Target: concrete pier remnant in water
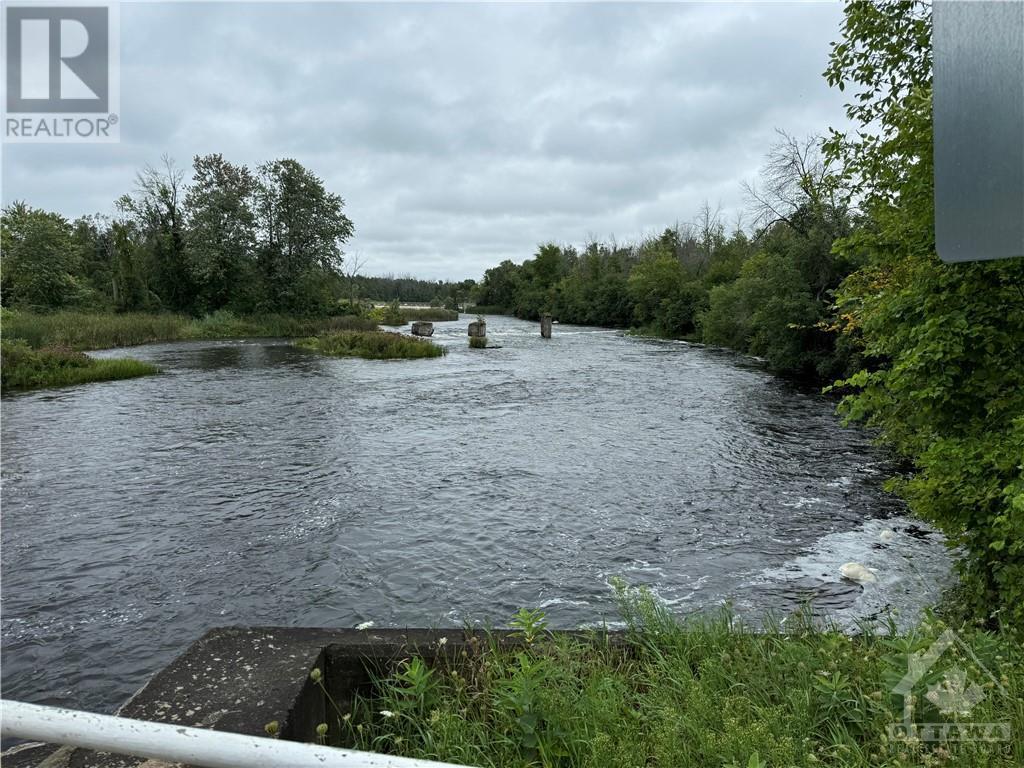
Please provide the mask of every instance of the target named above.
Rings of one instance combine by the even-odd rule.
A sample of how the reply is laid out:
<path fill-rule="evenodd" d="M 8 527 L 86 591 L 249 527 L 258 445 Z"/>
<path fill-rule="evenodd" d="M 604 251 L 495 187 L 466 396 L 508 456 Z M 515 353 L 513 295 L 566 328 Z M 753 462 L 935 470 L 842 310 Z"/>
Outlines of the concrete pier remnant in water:
<path fill-rule="evenodd" d="M 472 348 L 484 348 L 487 346 L 486 331 L 486 321 L 481 317 L 477 320 L 470 323 L 468 327 L 469 345 Z"/>
<path fill-rule="evenodd" d="M 542 314 L 540 318 L 541 336 L 546 339 L 550 339 L 552 335 L 552 316 L 549 314 Z"/>
<path fill-rule="evenodd" d="M 411 326 L 411 335 L 428 337 L 432 336 L 434 331 L 434 327 L 432 322 L 424 321 L 414 321 Z"/>

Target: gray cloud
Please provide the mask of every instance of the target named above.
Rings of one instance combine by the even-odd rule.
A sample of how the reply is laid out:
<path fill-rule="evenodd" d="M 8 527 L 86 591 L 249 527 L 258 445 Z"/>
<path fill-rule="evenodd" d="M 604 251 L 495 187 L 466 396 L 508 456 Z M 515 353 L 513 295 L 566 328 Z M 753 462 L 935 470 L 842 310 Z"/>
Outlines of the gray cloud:
<path fill-rule="evenodd" d="M 4 148 L 3 200 L 19 199 L 69 215 L 111 210 L 114 198 L 131 189 L 136 170 L 167 153 L 186 166 L 194 154 L 217 152 L 245 164 L 289 155 L 308 165 L 345 199 L 358 233 L 348 247 L 367 257 L 369 272 L 413 273 L 428 278 L 476 277 L 501 259 L 523 260 L 544 240 L 578 243 L 593 235 L 628 240 L 692 218 L 705 198 L 730 214 L 744 207 L 740 182 L 754 177 L 778 126 L 801 136 L 843 124 L 842 95 L 827 88 L 821 74 L 841 19 L 840 5 L 757 3 L 656 5 L 578 4 L 122 4 L 122 139 L 118 145 L 9 145 Z"/>

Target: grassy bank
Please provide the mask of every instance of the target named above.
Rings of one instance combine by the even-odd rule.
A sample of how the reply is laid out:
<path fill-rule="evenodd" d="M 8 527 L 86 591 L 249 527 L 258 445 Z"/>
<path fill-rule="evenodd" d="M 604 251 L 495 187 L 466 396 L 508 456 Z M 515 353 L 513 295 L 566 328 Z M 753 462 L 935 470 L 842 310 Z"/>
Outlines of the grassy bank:
<path fill-rule="evenodd" d="M 150 364 L 131 359 L 94 359 L 81 352 L 66 348 L 50 347 L 36 350 L 29 347 L 24 341 L 0 341 L 0 387 L 4 391 L 49 387 L 58 387 L 85 383 L 138 377 L 157 373 L 158 369 Z"/>
<path fill-rule="evenodd" d="M 375 307 L 369 312 L 369 317 L 377 323 L 388 326 L 400 326 L 415 321 L 422 321 L 441 322 L 458 320 L 459 312 L 442 308 L 418 307 L 413 308 L 400 306 L 397 301 L 384 305 Z"/>
<path fill-rule="evenodd" d="M 328 355 L 344 357 L 359 357 L 369 359 L 410 359 L 439 357 L 445 354 L 445 348 L 436 345 L 429 341 L 392 332 L 378 331 L 339 331 L 301 340 L 295 343 L 299 346 Z"/>
<path fill-rule="evenodd" d="M 47 314 L 5 310 L 0 321 L 0 331 L 5 339 L 24 339 L 30 347 L 38 348 L 54 346 L 82 350 L 128 346 L 161 341 L 226 338 L 286 338 L 310 336 L 329 331 L 346 329 L 371 330 L 377 327 L 371 319 L 348 316 L 315 318 L 303 318 L 278 315 L 238 316 L 228 312 L 218 312 L 200 319 L 171 314 L 54 312 Z"/>
<path fill-rule="evenodd" d="M 901 722 L 903 699 L 891 692 L 907 671 L 911 655 L 928 649 L 947 627 L 932 618 L 910 634 L 867 633 L 854 638 L 789 619 L 784 631 L 754 632 L 738 628 L 726 616 L 682 623 L 670 619 L 650 601 L 640 600 L 626 612 L 632 630 L 625 646 L 610 643 L 597 632 L 591 641 L 547 636 L 542 614 L 522 612 L 514 620 L 524 644 L 517 649 L 482 642 L 475 652 L 444 657 L 430 666 L 415 656 L 377 682 L 373 696 L 357 700 L 353 712 L 332 712 L 324 729 L 326 741 L 363 749 L 482 766 L 669 766 L 674 767 L 823 766 L 1020 766 L 1024 761 L 1024 654 L 1009 638 L 966 628 L 958 634 L 977 660 L 956 646 L 930 668 L 913 691 L 917 705 L 915 723 L 1009 723 L 1011 738 L 992 741 L 898 739 L 890 727 Z M 966 669 L 974 703 L 969 716 L 943 712 L 924 696 L 943 676 L 958 667 Z"/>
<path fill-rule="evenodd" d="M 470 305 L 465 308 L 466 313 L 474 315 L 504 315 L 513 316 L 513 314 L 508 308 L 496 305 Z"/>
<path fill-rule="evenodd" d="M 426 321 L 437 322 L 454 321 L 459 319 L 459 313 L 455 311 L 442 308 L 407 308 L 403 307 L 401 310 L 402 317 L 406 323 L 416 321 Z"/>

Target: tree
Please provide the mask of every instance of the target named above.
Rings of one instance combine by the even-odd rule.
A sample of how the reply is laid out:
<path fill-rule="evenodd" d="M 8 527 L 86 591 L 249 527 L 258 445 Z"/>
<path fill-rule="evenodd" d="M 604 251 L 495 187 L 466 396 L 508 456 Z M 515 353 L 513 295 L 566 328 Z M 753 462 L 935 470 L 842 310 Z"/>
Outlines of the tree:
<path fill-rule="evenodd" d="M 162 169 L 155 169 L 148 166 L 137 175 L 135 195 L 123 195 L 117 204 L 122 213 L 133 221 L 135 233 L 142 239 L 138 245 L 148 261 L 149 285 L 168 307 L 177 310 L 192 310 L 194 305 L 195 288 L 185 255 L 186 242 L 183 186 L 184 174 L 166 154 L 162 159 Z"/>
<path fill-rule="evenodd" d="M 800 140 L 779 129 L 779 139 L 769 150 L 757 184 L 743 184 L 760 238 L 782 233 L 792 240 L 788 247 L 796 259 L 809 289 L 818 300 L 822 300 L 854 266 L 845 260 L 835 261 L 832 247 L 834 240 L 850 233 L 849 197 L 833 159 L 823 153 L 823 140 L 816 135 Z"/>
<path fill-rule="evenodd" d="M 477 298 L 478 303 L 485 306 L 496 307 L 506 310 L 511 309 L 515 303 L 515 297 L 519 282 L 519 274 L 520 268 L 510 260 L 504 260 L 496 267 L 486 270 Z"/>
<path fill-rule="evenodd" d="M 68 222 L 60 215 L 29 207 L 23 202 L 16 202 L 3 210 L 2 225 L 0 229 L 0 250 L 3 254 L 2 271 L 2 296 L 5 305 L 33 308 L 57 308 L 73 302 L 79 297 L 80 288 L 75 278 L 79 265 L 79 255 L 73 244 L 72 230 Z"/>
<path fill-rule="evenodd" d="M 366 259 L 357 251 L 347 259 L 342 268 L 342 273 L 348 285 L 350 307 L 354 309 L 358 305 L 359 280 L 360 273 L 366 265 Z"/>
<path fill-rule="evenodd" d="M 207 312 L 224 308 L 233 302 L 240 308 L 248 308 L 252 298 L 246 295 L 251 290 L 254 274 L 254 226 L 253 197 L 255 190 L 255 179 L 246 167 L 233 165 L 218 154 L 194 157 L 194 174 L 185 199 L 188 225 L 186 238 L 190 278 L 198 290 L 193 304 L 197 310 Z"/>
<path fill-rule="evenodd" d="M 109 309 L 113 300 L 114 259 L 114 246 L 109 218 L 98 215 L 81 216 L 72 223 L 73 248 L 78 255 L 78 279 L 83 291 L 80 303 L 92 309 L 98 310 Z"/>
<path fill-rule="evenodd" d="M 960 568 L 970 608 L 993 621 L 1024 627 L 1024 302 L 1024 259 L 945 265 L 935 256 L 932 170 L 930 4 L 887 1 L 848 4 L 842 40 L 834 45 L 826 76 L 832 85 L 857 89 L 846 111 L 857 127 L 853 134 L 833 133 L 826 146 L 829 156 L 841 163 L 847 184 L 865 212 L 865 224 L 836 245 L 838 252 L 869 261 L 844 281 L 837 294 L 838 328 L 863 351 L 866 367 L 838 384 L 848 392 L 841 405 L 847 417 L 877 428 L 881 439 L 912 461 L 917 472 L 890 485 L 904 494 L 917 514 L 936 523 L 966 553 Z"/>
<path fill-rule="evenodd" d="M 266 301 L 268 308 L 281 311 L 308 312 L 322 310 L 323 296 L 312 297 L 297 288 L 301 284 L 312 290 L 328 276 L 337 276 L 342 260 L 341 246 L 354 232 L 354 225 L 343 212 L 344 202 L 340 196 L 327 192 L 321 179 L 293 159 L 283 159 L 263 164 L 258 168 L 256 194 L 257 238 L 257 258 L 267 290 Z"/>

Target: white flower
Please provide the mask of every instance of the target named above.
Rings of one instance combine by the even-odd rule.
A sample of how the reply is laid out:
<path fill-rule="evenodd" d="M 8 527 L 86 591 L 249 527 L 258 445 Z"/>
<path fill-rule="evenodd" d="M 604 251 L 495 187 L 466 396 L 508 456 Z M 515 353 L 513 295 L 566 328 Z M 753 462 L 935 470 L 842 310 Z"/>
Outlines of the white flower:
<path fill-rule="evenodd" d="M 438 646 L 442 646 L 446 644 L 448 641 L 447 637 L 442 636 L 444 637 L 439 638 L 437 642 Z"/>
<path fill-rule="evenodd" d="M 372 621 L 365 621 L 355 626 L 355 630 L 365 630 L 373 627 L 376 624 Z"/>
<path fill-rule="evenodd" d="M 382 716 L 386 718 L 390 718 L 394 716 L 394 712 L 387 710 L 382 710 L 378 713 Z"/>

